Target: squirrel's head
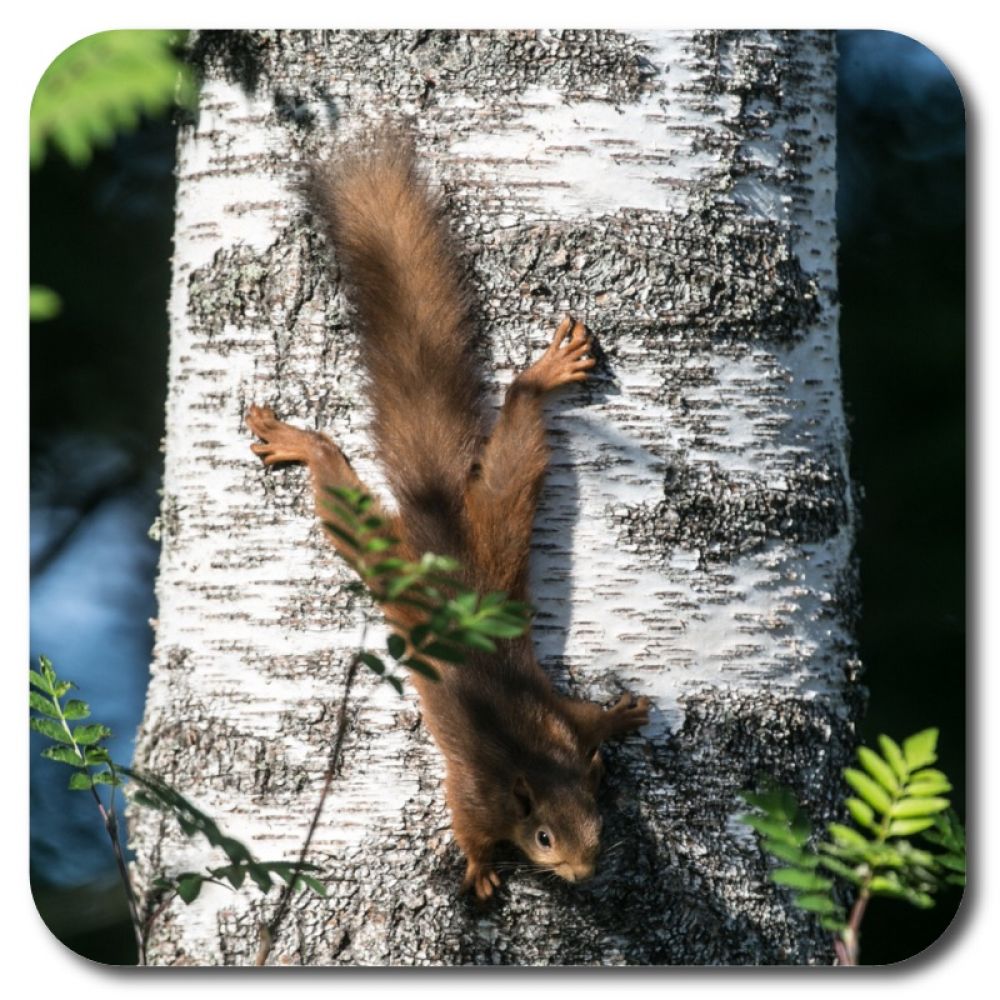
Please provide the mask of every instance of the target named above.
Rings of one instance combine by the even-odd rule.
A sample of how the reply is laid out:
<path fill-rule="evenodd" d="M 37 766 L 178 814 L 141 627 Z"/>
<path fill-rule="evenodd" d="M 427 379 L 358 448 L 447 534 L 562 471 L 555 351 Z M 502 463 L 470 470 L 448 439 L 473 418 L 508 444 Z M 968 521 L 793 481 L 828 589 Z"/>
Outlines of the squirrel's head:
<path fill-rule="evenodd" d="M 565 880 L 575 882 L 586 880 L 593 875 L 600 846 L 602 823 L 595 797 L 596 786 L 600 771 L 600 756 L 595 753 L 586 770 L 575 780 L 534 787 L 524 775 L 516 777 L 512 790 L 516 819 L 513 841 L 533 863 L 549 869 Z"/>

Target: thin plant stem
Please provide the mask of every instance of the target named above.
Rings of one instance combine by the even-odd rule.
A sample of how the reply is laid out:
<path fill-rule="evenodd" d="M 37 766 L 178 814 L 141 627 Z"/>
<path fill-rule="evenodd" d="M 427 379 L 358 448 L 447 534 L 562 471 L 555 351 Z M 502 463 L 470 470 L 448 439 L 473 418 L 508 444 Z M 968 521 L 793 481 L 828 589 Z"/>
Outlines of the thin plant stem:
<path fill-rule="evenodd" d="M 835 948 L 840 964 L 846 966 L 854 966 L 858 965 L 860 933 L 860 925 L 864 915 L 870 895 L 869 889 L 865 886 L 860 891 L 852 907 L 847 926 L 842 933 L 838 935 L 835 941 Z"/>
<path fill-rule="evenodd" d="M 90 781 L 90 790 L 102 819 L 105 830 L 109 837 L 119 875 L 123 885 L 137 947 L 137 964 L 146 965 L 145 942 L 138 904 L 125 859 L 118 830 L 118 824 L 114 806 L 116 784 L 112 784 L 110 809 L 106 809 L 99 795 L 90 766 L 86 764 L 84 769 Z M 87 756 L 80 749 L 64 715 L 58 698 L 53 698 L 53 702 L 59 715 L 60 722 L 76 754 L 83 761 Z M 117 772 L 109 758 L 108 763 L 114 780 L 117 781 Z"/>
<path fill-rule="evenodd" d="M 301 870 L 309 851 L 334 779 L 339 769 L 343 743 L 346 734 L 348 719 L 347 711 L 351 689 L 361 661 L 359 652 L 352 657 L 347 670 L 338 714 L 336 734 L 324 776 L 323 786 L 291 877 L 283 888 L 273 919 L 266 925 L 260 927 L 260 944 L 255 962 L 257 966 L 265 966 L 281 925 L 286 915 Z M 364 622 L 360 644 L 362 651 L 366 643 L 368 620 L 367 615 Z"/>

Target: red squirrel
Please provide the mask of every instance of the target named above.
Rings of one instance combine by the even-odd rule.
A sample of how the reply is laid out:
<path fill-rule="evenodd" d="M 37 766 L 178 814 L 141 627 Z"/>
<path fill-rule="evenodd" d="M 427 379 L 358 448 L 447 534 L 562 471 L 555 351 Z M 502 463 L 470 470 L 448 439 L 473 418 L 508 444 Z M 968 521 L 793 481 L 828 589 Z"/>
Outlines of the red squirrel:
<path fill-rule="evenodd" d="M 464 584 L 480 593 L 506 591 L 511 598 L 527 602 L 529 553 L 534 513 L 549 458 L 543 416 L 543 398 L 558 387 L 585 380 L 595 364 L 584 325 L 564 317 L 543 356 L 513 380 L 491 433 L 488 429 L 482 373 L 474 355 L 471 298 L 448 232 L 442 204 L 416 166 L 411 143 L 398 135 L 374 144 L 370 151 L 314 166 L 307 189 L 313 208 L 326 230 L 360 322 L 362 353 L 374 415 L 372 433 L 399 511 L 387 514 L 335 443 L 325 435 L 284 424 L 269 409 L 253 405 L 245 420 L 262 442 L 251 447 L 264 463 L 301 462 L 309 467 L 318 515 L 329 522 L 328 489 L 348 486 L 374 497 L 374 512 L 384 520 L 402 557 L 415 560 L 428 551 L 458 559 Z M 513 640 L 499 640 L 497 653 L 470 651 L 463 666 L 435 660 L 438 682 L 410 673 L 420 695 L 423 719 L 446 760 L 446 794 L 456 841 L 468 862 L 462 888 L 487 901 L 501 881 L 493 865 L 493 850 L 500 841 L 513 842 L 534 863 L 573 883 L 594 874 L 602 823 L 594 796 L 603 770 L 598 745 L 647 723 L 649 700 L 625 694 L 612 709 L 559 695 L 539 666 L 529 634 Z M 405 618 L 407 609 L 385 609 L 391 624 Z M 328 531 L 331 542 L 346 556 L 352 556 L 341 539 Z"/>

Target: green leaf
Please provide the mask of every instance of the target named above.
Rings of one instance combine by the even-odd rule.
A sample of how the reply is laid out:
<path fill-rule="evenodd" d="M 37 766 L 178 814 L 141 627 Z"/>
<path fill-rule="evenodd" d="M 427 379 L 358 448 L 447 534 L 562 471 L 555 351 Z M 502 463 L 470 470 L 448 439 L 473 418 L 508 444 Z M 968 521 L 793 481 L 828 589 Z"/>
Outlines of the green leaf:
<path fill-rule="evenodd" d="M 448 604 L 457 612 L 459 616 L 471 616 L 476 612 L 477 596 L 474 592 L 467 591 L 456 596 Z"/>
<path fill-rule="evenodd" d="M 52 719 L 37 717 L 38 716 L 29 718 L 29 725 L 31 729 L 49 738 L 61 743 L 71 745 L 72 741 L 69 735 L 60 723 Z"/>
<path fill-rule="evenodd" d="M 381 560 L 370 567 L 373 573 L 379 575 L 384 575 L 395 572 L 402 568 L 406 565 L 405 561 L 399 558 L 393 557 Z"/>
<path fill-rule="evenodd" d="M 86 763 L 71 746 L 60 745 L 58 746 L 49 746 L 42 751 L 42 756 L 51 760 L 67 764 L 74 767 L 81 768 L 85 767 Z"/>
<path fill-rule="evenodd" d="M 766 838 L 762 839 L 761 845 L 765 851 L 780 860 L 800 868 L 815 868 L 819 861 L 817 856 L 790 844 Z"/>
<path fill-rule="evenodd" d="M 199 874 L 193 873 L 180 879 L 177 884 L 177 892 L 181 899 L 187 904 L 191 904 L 199 895 L 205 879 Z"/>
<path fill-rule="evenodd" d="M 426 623 L 421 623 L 414 626 L 409 633 L 409 639 L 410 643 L 415 649 L 420 647 L 432 633 L 432 629 L 430 625 Z"/>
<path fill-rule="evenodd" d="M 268 872 L 261 864 L 248 864 L 247 871 L 250 877 L 262 892 L 267 893 L 273 885 L 273 881 Z"/>
<path fill-rule="evenodd" d="M 917 773 L 906 787 L 906 795 L 916 797 L 938 795 L 952 790 L 952 786 L 945 775 L 939 771 L 929 769 Z"/>
<path fill-rule="evenodd" d="M 399 695 L 403 696 L 403 685 L 401 681 L 398 677 L 391 675 L 386 675 L 384 679 L 390 684 L 392 685 Z"/>
<path fill-rule="evenodd" d="M 372 670 L 379 675 L 383 675 L 385 671 L 385 663 L 377 656 L 367 652 L 358 652 L 358 659 Z"/>
<path fill-rule="evenodd" d="M 397 633 L 391 633 L 387 639 L 387 648 L 391 657 L 398 661 L 405 655 L 407 644 L 405 639 Z"/>
<path fill-rule="evenodd" d="M 417 673 L 431 680 L 437 681 L 440 680 L 440 674 L 431 664 L 417 657 L 410 657 L 403 661 L 404 665 L 415 671 Z"/>
<path fill-rule="evenodd" d="M 935 797 L 927 798 L 905 798 L 895 803 L 892 808 L 891 815 L 898 818 L 917 817 L 932 815 L 947 809 L 950 803 L 947 799 Z"/>
<path fill-rule="evenodd" d="M 794 897 L 794 904 L 798 907 L 807 911 L 825 915 L 830 915 L 837 912 L 838 907 L 829 896 L 821 894 L 809 894 Z"/>
<path fill-rule="evenodd" d="M 820 925 L 826 930 L 832 932 L 838 932 L 842 930 L 846 927 L 846 922 L 841 918 L 829 915 L 825 915 L 820 918 Z"/>
<path fill-rule="evenodd" d="M 344 530 L 348 531 L 353 535 L 354 531 L 360 529 L 360 521 L 357 512 L 347 505 L 340 503 L 335 500 L 327 500 L 323 502 L 323 507 L 327 510 L 331 511 L 337 515 L 343 523 Z"/>
<path fill-rule="evenodd" d="M 902 750 L 895 741 L 882 733 L 878 738 L 880 748 L 884 757 L 889 763 L 899 781 L 903 782 L 907 779 L 909 772 Z"/>
<path fill-rule="evenodd" d="M 232 864 L 225 866 L 211 869 L 211 874 L 217 878 L 228 880 L 234 889 L 239 889 L 242 885 L 245 879 L 246 873 L 246 868 L 238 864 Z"/>
<path fill-rule="evenodd" d="M 833 837 L 835 842 L 843 847 L 857 849 L 864 849 L 869 846 L 868 842 L 863 835 L 854 829 L 841 824 L 833 823 L 829 823 L 827 829 L 829 834 Z"/>
<path fill-rule="evenodd" d="M 29 670 L 29 678 L 30 684 L 38 688 L 47 693 L 51 694 L 51 684 L 40 674 L 32 670 Z"/>
<path fill-rule="evenodd" d="M 525 626 L 521 624 L 511 624 L 496 618 L 483 618 L 469 626 L 479 633 L 498 638 L 514 638 L 520 636 L 525 630 Z"/>
<path fill-rule="evenodd" d="M 861 875 L 852 867 L 835 858 L 825 855 L 819 858 L 819 863 L 830 871 L 855 885 L 860 885 L 863 880 Z"/>
<path fill-rule="evenodd" d="M 750 805 L 755 806 L 773 817 L 790 818 L 791 814 L 786 812 L 783 806 L 780 790 L 774 787 L 770 787 L 759 791 L 740 791 L 739 796 Z"/>
<path fill-rule="evenodd" d="M 311 889 L 321 897 L 325 897 L 327 893 L 326 886 L 314 878 L 308 875 L 300 873 L 293 888 L 297 887 L 301 884 Z"/>
<path fill-rule="evenodd" d="M 78 700 L 69 700 L 63 708 L 63 714 L 66 719 L 72 721 L 87 718 L 90 714 L 89 706 L 85 702 Z"/>
<path fill-rule="evenodd" d="M 876 829 L 875 816 L 874 812 L 870 806 L 861 800 L 854 797 L 848 797 L 845 803 L 848 810 L 853 819 L 860 825 L 870 829 Z"/>
<path fill-rule="evenodd" d="M 903 752 L 907 765 L 911 771 L 922 768 L 935 762 L 936 758 L 936 747 L 938 735 L 938 728 L 929 728 L 911 736 L 904 741 Z"/>
<path fill-rule="evenodd" d="M 62 300 L 56 292 L 47 287 L 39 285 L 31 285 L 29 297 L 29 314 L 31 322 L 42 322 L 53 318 L 61 313 L 62 305 Z"/>
<path fill-rule="evenodd" d="M 84 757 L 87 765 L 98 765 L 104 763 L 110 763 L 110 752 L 105 748 L 99 747 L 89 747 L 84 749 Z"/>
<path fill-rule="evenodd" d="M 111 730 L 101 724 L 91 724 L 93 725 L 79 726 L 74 728 L 73 733 L 73 739 L 79 744 L 85 746 L 91 745 L 99 741 L 112 735 Z"/>
<path fill-rule="evenodd" d="M 334 535 L 350 547 L 357 551 L 361 549 L 360 544 L 354 536 L 333 522 L 324 519 L 323 523 L 325 528 Z"/>
<path fill-rule="evenodd" d="M 59 714 L 53 702 L 47 698 L 35 691 L 29 691 L 29 700 L 30 708 L 40 712 L 47 716 L 55 719 L 59 719 Z"/>
<path fill-rule="evenodd" d="M 227 854 L 232 863 L 253 862 L 253 856 L 243 843 L 235 838 L 223 835 L 217 826 L 212 822 L 213 835 L 210 839 Z"/>
<path fill-rule="evenodd" d="M 945 854 L 936 856 L 937 862 L 942 866 L 950 870 L 964 874 L 966 871 L 966 861 L 965 857 L 951 854 Z"/>
<path fill-rule="evenodd" d="M 892 802 L 889 796 L 881 786 L 865 773 L 852 768 L 847 768 L 844 772 L 844 778 L 851 787 L 860 795 L 862 799 L 875 809 L 884 814 L 889 812 Z"/>
<path fill-rule="evenodd" d="M 899 790 L 900 786 L 892 767 L 876 753 L 867 747 L 862 746 L 857 748 L 857 755 L 864 769 L 890 794 L 896 794 Z"/>
<path fill-rule="evenodd" d="M 419 574 L 413 573 L 408 573 L 400 576 L 393 580 L 389 581 L 386 590 L 386 595 L 391 599 L 398 597 L 412 585 L 415 581 L 419 579 Z"/>
<path fill-rule="evenodd" d="M 948 778 L 942 771 L 932 768 L 924 768 L 912 774 L 910 780 L 911 784 L 915 783 L 936 782 L 948 783 Z"/>
<path fill-rule="evenodd" d="M 921 819 L 898 819 L 891 822 L 888 828 L 888 836 L 893 837 L 905 837 L 929 828 L 933 825 L 933 819 L 929 818 Z"/>
<path fill-rule="evenodd" d="M 465 656 L 462 650 L 453 645 L 443 642 L 431 642 L 421 649 L 421 652 L 431 657 L 451 663 L 461 665 L 465 663 Z"/>
<path fill-rule="evenodd" d="M 78 771 L 70 775 L 68 786 L 69 790 L 90 790 L 92 786 L 91 776 L 85 771 Z"/>
<path fill-rule="evenodd" d="M 771 880 L 777 884 L 795 889 L 810 891 L 825 891 L 833 887 L 832 881 L 813 872 L 790 867 L 776 869 L 770 873 Z"/>
<path fill-rule="evenodd" d="M 352 487 L 346 486 L 324 486 L 324 490 L 330 495 L 340 499 L 349 505 L 352 509 L 357 508 L 362 498 L 365 494 L 361 491 Z"/>
<path fill-rule="evenodd" d="M 496 652 L 496 644 L 489 638 L 474 631 L 464 630 L 457 630 L 449 634 L 450 639 L 470 648 L 477 649 L 489 652 Z"/>
<path fill-rule="evenodd" d="M 758 832 L 770 839 L 796 847 L 802 846 L 809 836 L 802 836 L 800 832 L 795 832 L 785 823 L 771 818 L 748 814 L 738 818 Z"/>
<path fill-rule="evenodd" d="M 869 890 L 874 895 L 886 896 L 904 900 L 919 908 L 931 908 L 934 904 L 933 898 L 927 893 L 902 884 L 893 874 L 888 877 L 876 876 L 869 882 Z"/>
<path fill-rule="evenodd" d="M 190 104 L 195 89 L 190 71 L 170 50 L 176 35 L 171 31 L 121 30 L 100 32 L 81 39 L 56 56 L 42 75 L 32 100 L 30 120 L 30 151 L 32 168 L 40 166 L 50 143 L 75 166 L 85 166 L 96 147 L 108 144 L 118 132 L 135 128 L 143 115 L 160 115 L 176 101 Z"/>

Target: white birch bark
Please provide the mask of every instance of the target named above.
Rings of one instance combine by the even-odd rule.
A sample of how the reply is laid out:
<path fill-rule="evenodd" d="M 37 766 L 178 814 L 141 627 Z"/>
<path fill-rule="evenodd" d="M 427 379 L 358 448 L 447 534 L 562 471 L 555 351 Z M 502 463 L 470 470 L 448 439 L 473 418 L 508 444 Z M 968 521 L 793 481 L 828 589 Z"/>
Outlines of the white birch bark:
<path fill-rule="evenodd" d="M 441 759 L 419 723 L 419 704 L 364 673 L 347 692 L 350 723 L 344 757 L 313 846 L 331 895 L 297 897 L 278 934 L 271 961 L 308 964 L 828 962 L 828 938 L 769 883 L 755 841 L 738 822 L 740 791 L 765 772 L 792 784 L 818 819 L 830 814 L 858 700 L 852 635 L 852 520 L 838 364 L 835 252 L 834 49 L 830 33 L 294 32 L 202 35 L 195 48 L 206 75 L 197 119 L 180 134 L 157 647 L 137 761 L 172 782 L 263 858 L 296 858 L 319 792 L 349 658 L 361 640 L 365 610 L 344 590 L 351 577 L 318 531 L 303 469 L 265 471 L 251 454 L 242 416 L 250 402 L 272 405 L 282 418 L 329 431 L 371 484 L 384 482 L 369 444 L 354 336 L 347 305 L 296 189 L 303 163 L 389 113 L 412 118 L 423 164 L 444 189 L 481 305 L 480 340 L 496 394 L 543 347 L 561 311 L 584 317 L 606 360 L 586 389 L 564 393 L 548 411 L 554 455 L 536 526 L 532 564 L 536 649 L 561 689 L 607 702 L 625 688 L 654 700 L 652 725 L 607 751 L 604 852 L 596 879 L 579 887 L 515 871 L 495 907 L 482 913 L 456 894 L 462 868 L 440 792 Z M 176 901 L 157 920 L 149 952 L 156 963 L 251 964 L 275 898 L 208 888 L 191 907 Z M 222 861 L 158 817 L 132 815 L 139 878 Z"/>

